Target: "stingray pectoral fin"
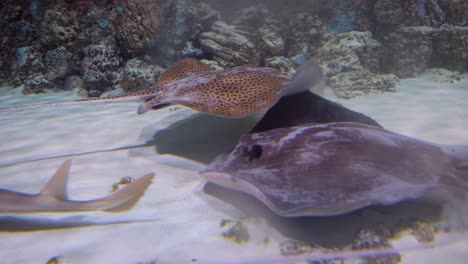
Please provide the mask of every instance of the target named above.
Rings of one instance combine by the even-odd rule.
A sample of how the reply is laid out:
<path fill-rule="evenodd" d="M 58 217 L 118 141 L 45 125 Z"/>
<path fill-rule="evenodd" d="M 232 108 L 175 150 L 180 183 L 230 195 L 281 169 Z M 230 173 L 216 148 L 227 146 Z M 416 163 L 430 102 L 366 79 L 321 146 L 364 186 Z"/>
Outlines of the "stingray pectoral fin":
<path fill-rule="evenodd" d="M 263 117 L 249 133 L 255 133 L 262 132 L 278 128 L 282 128 L 301 125 L 311 123 L 353 122 L 369 125 L 377 127 L 381 127 L 375 120 L 363 114 L 351 110 L 308 91 L 281 98 L 276 105 L 269 109 Z"/>
<path fill-rule="evenodd" d="M 118 201 L 110 207 L 102 210 L 109 212 L 119 212 L 128 210 L 132 208 L 139 200 L 143 195 L 151 183 L 155 176 L 155 173 L 150 173 L 132 182 L 124 188 L 109 196 L 102 199 L 102 202 L 109 202 Z"/>
<path fill-rule="evenodd" d="M 40 193 L 40 195 L 45 196 L 53 197 L 58 199 L 67 200 L 67 189 L 66 191 L 67 186 L 68 178 L 72 161 L 68 158 L 57 170 L 54 175 Z"/>
<path fill-rule="evenodd" d="M 203 63 L 196 59 L 190 58 L 185 58 L 176 62 L 169 67 L 160 77 L 158 81 L 158 85 L 163 85 L 185 78 L 191 74 L 209 71 L 213 70 L 207 65 Z"/>
<path fill-rule="evenodd" d="M 311 91 L 318 95 L 323 95 L 325 87 L 325 77 L 321 69 L 320 65 L 313 61 L 310 60 L 303 63 L 296 71 L 296 72 L 284 90 L 282 96 L 288 96 L 300 93 L 306 91 Z"/>

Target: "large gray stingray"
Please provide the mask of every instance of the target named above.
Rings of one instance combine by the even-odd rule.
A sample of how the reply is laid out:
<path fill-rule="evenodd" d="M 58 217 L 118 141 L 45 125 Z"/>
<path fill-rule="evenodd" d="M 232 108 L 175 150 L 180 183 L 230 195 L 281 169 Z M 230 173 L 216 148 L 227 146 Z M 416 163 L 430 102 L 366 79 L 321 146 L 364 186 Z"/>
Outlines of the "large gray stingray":
<path fill-rule="evenodd" d="M 391 132 L 377 127 L 348 122 L 343 123 L 311 124 L 275 129 L 243 136 L 237 146 L 230 154 L 220 156 L 200 174 L 206 179 L 217 184 L 252 195 L 269 207 L 272 211 L 282 216 L 306 216 L 343 214 L 370 205 L 387 205 L 444 191 L 464 194 L 468 189 L 468 146 L 450 146 L 430 143 Z"/>

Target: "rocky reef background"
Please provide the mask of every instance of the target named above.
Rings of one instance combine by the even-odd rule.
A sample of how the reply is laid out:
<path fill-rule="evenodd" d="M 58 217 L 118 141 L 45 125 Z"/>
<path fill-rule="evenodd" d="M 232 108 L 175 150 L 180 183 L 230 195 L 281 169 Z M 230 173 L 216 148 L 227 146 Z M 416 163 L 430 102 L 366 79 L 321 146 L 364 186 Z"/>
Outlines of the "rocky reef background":
<path fill-rule="evenodd" d="M 435 67 L 465 73 L 468 69 L 468 0 L 352 0 L 348 1 L 328 0 L 240 0 L 236 1 L 222 0 L 48 0 L 2 0 L 0 6 L 0 81 L 14 87 L 22 86 L 25 94 L 61 89 L 76 90 L 87 96 L 99 96 L 108 91 L 116 89 L 131 91 L 149 87 L 170 64 L 183 57 L 195 57 L 216 68 L 244 65 L 265 66 L 290 71 L 307 59 L 314 59 L 323 66 L 329 84 L 340 97 L 348 98 L 375 92 L 394 91 L 399 78 L 415 77 L 426 69 Z"/>

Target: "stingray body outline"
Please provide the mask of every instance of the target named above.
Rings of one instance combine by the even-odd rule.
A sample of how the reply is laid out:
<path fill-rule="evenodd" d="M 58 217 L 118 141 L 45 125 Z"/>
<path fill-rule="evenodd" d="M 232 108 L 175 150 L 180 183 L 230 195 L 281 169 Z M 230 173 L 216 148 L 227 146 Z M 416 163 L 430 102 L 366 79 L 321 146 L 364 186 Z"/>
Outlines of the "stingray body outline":
<path fill-rule="evenodd" d="M 241 66 L 218 70 L 211 69 L 206 65 L 195 59 L 185 58 L 175 63 L 163 73 L 157 83 L 147 89 L 116 96 L 97 98 L 90 98 L 67 101 L 46 103 L 0 108 L 0 112 L 41 109 L 42 108 L 70 106 L 74 105 L 116 103 L 143 102 L 136 111 L 139 115 L 151 110 L 156 110 L 176 104 L 181 104 L 198 111 L 229 118 L 238 118 L 248 116 L 270 108 L 283 97 L 309 90 L 322 96 L 325 85 L 325 78 L 319 65 L 312 61 L 303 62 L 294 75 L 274 68 Z"/>

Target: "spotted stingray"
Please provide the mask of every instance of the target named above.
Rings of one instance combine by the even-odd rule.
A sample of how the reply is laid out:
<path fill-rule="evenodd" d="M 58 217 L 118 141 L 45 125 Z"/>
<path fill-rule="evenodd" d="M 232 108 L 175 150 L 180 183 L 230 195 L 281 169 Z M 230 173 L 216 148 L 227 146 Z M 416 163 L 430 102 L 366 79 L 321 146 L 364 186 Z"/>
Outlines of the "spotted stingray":
<path fill-rule="evenodd" d="M 137 112 L 141 114 L 147 111 L 159 109 L 170 105 L 181 104 L 199 111 L 219 116 L 233 118 L 245 116 L 268 109 L 276 103 L 282 96 L 295 93 L 296 88 L 307 89 L 316 84 L 317 94 L 323 87 L 323 76 L 318 65 L 311 62 L 305 63 L 294 76 L 276 69 L 261 67 L 237 67 L 220 70 L 212 70 L 206 65 L 194 59 L 183 59 L 171 66 L 160 78 L 157 84 L 149 89 L 120 96 L 53 103 L 40 104 L 14 107 L 0 110 L 15 110 L 83 104 L 98 103 L 111 103 L 143 101 Z"/>
<path fill-rule="evenodd" d="M 205 65 L 194 59 L 184 59 L 171 67 L 159 80 L 161 92 L 157 93 L 151 98 L 146 98 L 145 102 L 138 108 L 139 115 L 150 110 L 154 110 L 175 104 L 182 104 L 198 111 L 223 117 L 236 118 L 267 110 L 274 105 L 283 97 L 299 93 L 303 91 L 313 90 L 320 95 L 324 90 L 324 78 L 319 65 L 311 61 L 305 62 L 294 75 L 289 74 L 276 69 L 263 67 L 237 67 L 221 70 L 211 70 Z M 166 76 L 171 76 L 168 82 Z"/>
<path fill-rule="evenodd" d="M 285 216 L 314 216 L 343 214 L 370 205 L 390 205 L 404 200 L 429 196 L 446 192 L 453 194 L 465 194 L 468 189 L 468 146 L 456 146 L 440 145 L 419 140 L 388 131 L 378 127 L 349 122 L 340 123 L 311 124 L 275 129 L 243 136 L 234 150 L 229 154 L 220 156 L 199 174 L 209 181 L 231 189 L 246 193 L 258 199 L 278 215 Z"/>

